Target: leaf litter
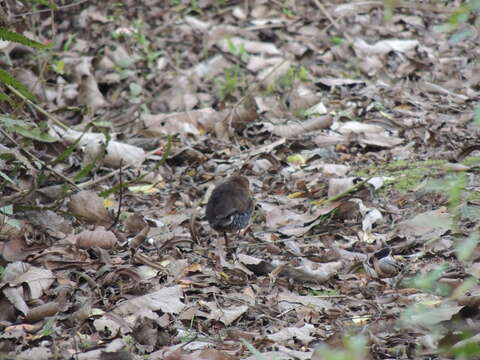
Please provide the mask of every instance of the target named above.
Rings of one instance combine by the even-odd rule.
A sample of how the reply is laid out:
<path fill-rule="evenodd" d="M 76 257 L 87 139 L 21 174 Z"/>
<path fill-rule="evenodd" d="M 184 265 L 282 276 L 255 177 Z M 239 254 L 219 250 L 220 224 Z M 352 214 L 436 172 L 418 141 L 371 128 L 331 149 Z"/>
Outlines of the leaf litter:
<path fill-rule="evenodd" d="M 478 227 L 478 122 L 474 121 L 480 79 L 476 60 L 480 54 L 474 36 L 456 42 L 435 27 L 448 21 L 457 4 L 409 3 L 364 2 L 339 4 L 311 2 L 239 2 L 209 0 L 111 3 L 83 2 L 62 7 L 55 18 L 44 12 L 29 14 L 30 35 L 40 41 L 51 40 L 54 48 L 37 58 L 16 43 L 1 44 L 7 66 L 41 102 L 14 109 L 2 102 L 0 170 L 2 182 L 0 242 L 2 271 L 0 283 L 1 351 L 21 359 L 77 358 L 82 359 L 330 359 L 332 348 L 351 359 L 451 357 L 478 342 Z M 235 172 L 248 177 L 257 206 L 250 224 L 226 250 L 219 235 L 209 228 L 203 210 L 214 184 Z M 5 10 L 10 17 L 27 11 L 12 3 Z"/>

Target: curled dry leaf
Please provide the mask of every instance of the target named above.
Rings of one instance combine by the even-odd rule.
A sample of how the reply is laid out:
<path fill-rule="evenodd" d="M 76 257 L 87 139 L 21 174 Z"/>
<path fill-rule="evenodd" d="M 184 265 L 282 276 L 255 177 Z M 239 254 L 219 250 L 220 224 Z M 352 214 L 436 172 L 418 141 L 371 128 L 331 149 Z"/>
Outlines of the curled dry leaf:
<path fill-rule="evenodd" d="M 103 162 L 106 166 L 119 167 L 121 163 L 124 165 L 139 166 L 145 161 L 146 157 L 145 151 L 141 148 L 128 144 L 127 144 L 112 140 L 107 143 L 105 158 L 103 158 Z M 69 144 L 75 143 L 80 137 L 79 146 L 85 149 L 90 149 L 87 151 L 95 156 L 98 152 L 98 147 L 106 142 L 105 135 L 100 133 L 83 133 L 72 130 L 64 130 L 57 126 L 51 126 L 49 134 Z"/>
<path fill-rule="evenodd" d="M 334 196 L 338 195 L 344 192 L 354 186 L 354 182 L 356 178 L 352 177 L 348 177 L 350 178 L 333 178 L 329 180 L 328 193 L 328 197 L 330 198 Z"/>
<path fill-rule="evenodd" d="M 166 313 L 179 313 L 185 306 L 180 300 L 183 296 L 183 289 L 179 286 L 174 286 L 170 287 L 167 287 L 157 291 L 125 301 L 113 310 L 114 313 L 123 316 L 137 313 L 138 311 L 148 309 L 152 311 L 156 311 L 160 310 Z"/>
<path fill-rule="evenodd" d="M 287 124 L 283 125 L 278 125 L 273 128 L 272 131 L 274 134 L 282 137 L 289 138 L 294 137 L 300 134 L 304 134 L 310 132 L 318 130 L 325 129 L 330 127 L 332 123 L 332 118 L 329 116 L 322 116 L 313 118 L 300 122 L 291 122 Z"/>
<path fill-rule="evenodd" d="M 108 339 L 112 339 L 116 337 L 122 328 L 122 323 L 121 325 L 120 321 L 114 321 L 117 319 L 112 319 L 111 317 L 103 316 L 103 317 L 96 319 L 93 321 L 93 325 L 97 331 L 102 332 L 103 337 Z"/>
<path fill-rule="evenodd" d="M 95 162 L 96 168 L 100 167 L 103 163 L 103 161 L 105 149 L 103 140 L 98 139 L 90 141 L 82 146 L 83 154 L 82 167 L 86 167 Z M 102 160 L 96 160 L 100 158 Z"/>
<path fill-rule="evenodd" d="M 230 43 L 238 49 L 243 48 L 249 53 L 261 53 L 271 55 L 280 55 L 281 53 L 279 49 L 272 43 L 263 42 L 246 40 L 238 37 L 232 37 L 228 39 L 223 39 L 218 42 L 219 47 L 225 52 L 229 53 L 230 49 Z"/>
<path fill-rule="evenodd" d="M 59 312 L 59 304 L 55 302 L 50 302 L 31 309 L 28 312 L 26 316 L 26 321 L 32 323 L 42 320 L 46 318 L 54 315 Z"/>
<path fill-rule="evenodd" d="M 361 54 L 374 55 L 384 55 L 392 51 L 403 53 L 409 51 L 413 49 L 420 44 L 418 40 L 400 40 L 396 39 L 384 40 L 379 41 L 372 45 L 368 44 L 363 39 L 359 38 L 353 44 L 354 48 L 357 52 Z"/>
<path fill-rule="evenodd" d="M 0 214 L 0 239 L 8 239 L 12 237 L 21 235 L 23 232 L 22 227 L 22 223 L 17 220 L 14 221 L 14 220 L 3 214 Z"/>
<path fill-rule="evenodd" d="M 79 88 L 78 99 L 79 103 L 86 106 L 94 113 L 106 105 L 106 101 L 99 89 L 98 84 L 95 78 L 91 74 L 82 76 Z"/>
<path fill-rule="evenodd" d="M 76 236 L 76 240 L 78 248 L 87 249 L 97 247 L 104 249 L 110 249 L 117 243 L 117 239 L 113 232 L 107 230 L 101 226 L 92 231 L 87 230 L 80 233 Z"/>
<path fill-rule="evenodd" d="M 200 126 L 209 122 L 209 117 L 217 117 L 217 113 L 214 109 L 208 108 L 203 109 L 185 112 L 181 112 L 166 114 L 144 114 L 142 118 L 144 123 L 144 127 L 140 132 L 140 134 L 145 136 L 156 137 L 160 135 L 171 135 L 179 133 L 185 134 L 200 135 Z"/>
<path fill-rule="evenodd" d="M 262 70 L 266 68 L 270 68 L 273 65 L 277 65 L 281 63 L 284 59 L 280 57 L 274 57 L 266 58 L 262 56 L 256 56 L 254 55 L 249 57 L 247 67 L 248 70 L 255 72 Z"/>
<path fill-rule="evenodd" d="M 288 327 L 281 330 L 273 334 L 267 335 L 268 338 L 276 343 L 283 343 L 291 339 L 300 340 L 304 345 L 308 345 L 315 338 L 310 335 L 315 332 L 315 327 L 311 324 L 305 324 L 301 327 Z"/>
<path fill-rule="evenodd" d="M 150 226 L 148 224 L 131 240 L 130 245 L 130 249 L 132 250 L 136 250 L 145 240 L 150 230 Z"/>
<path fill-rule="evenodd" d="M 38 250 L 29 248 L 23 236 L 14 236 L 16 237 L 11 237 L 9 241 L 3 245 L 3 248 L 1 252 L 1 255 L 4 261 L 10 262 L 21 261 L 25 259 L 33 252 Z"/>
<path fill-rule="evenodd" d="M 47 101 L 46 92 L 44 86 L 45 82 L 40 80 L 36 74 L 31 71 L 23 68 L 13 71 L 13 74 L 17 80 L 22 82 L 23 84 L 27 85 L 28 90 L 39 99 L 42 101 Z"/>
<path fill-rule="evenodd" d="M 352 2 L 339 5 L 334 8 L 332 12 L 332 16 L 337 17 L 341 17 L 350 16 L 361 13 L 368 13 L 372 8 L 381 7 L 383 3 L 376 1 L 362 1 L 360 2 Z"/>
<path fill-rule="evenodd" d="M 268 87 L 274 85 L 276 81 L 286 74 L 290 71 L 292 63 L 289 61 L 282 59 L 278 64 L 273 65 L 261 71 L 258 75 L 258 80 Z"/>
<path fill-rule="evenodd" d="M 103 201 L 95 192 L 84 190 L 72 196 L 68 204 L 69 211 L 76 217 L 86 221 L 101 225 L 109 225 L 112 221 L 111 217 L 107 209 L 106 209 Z"/>
<path fill-rule="evenodd" d="M 210 313 L 208 314 L 208 318 L 217 321 L 219 321 L 228 326 L 248 311 L 248 306 L 245 305 L 231 306 L 227 308 L 225 307 L 220 308 L 217 303 L 213 302 L 205 302 L 204 304 L 210 309 Z"/>
<path fill-rule="evenodd" d="M 233 108 L 234 109 L 225 110 L 217 114 L 217 117 L 210 119 L 216 122 L 213 123 L 216 136 L 220 139 L 227 139 L 233 130 L 239 131 L 243 129 L 247 124 L 256 120 L 257 118 L 257 113 L 256 108 L 253 102 L 247 101 L 246 105 Z"/>
<path fill-rule="evenodd" d="M 124 223 L 125 229 L 128 234 L 135 234 L 139 232 L 143 229 L 144 229 L 147 224 L 143 216 L 137 213 L 133 213 L 128 216 Z"/>

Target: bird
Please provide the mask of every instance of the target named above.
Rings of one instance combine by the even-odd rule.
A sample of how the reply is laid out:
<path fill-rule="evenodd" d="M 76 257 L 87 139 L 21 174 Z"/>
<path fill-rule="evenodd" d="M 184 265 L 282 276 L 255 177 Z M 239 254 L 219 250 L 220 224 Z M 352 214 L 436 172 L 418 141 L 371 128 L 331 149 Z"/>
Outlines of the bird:
<path fill-rule="evenodd" d="M 386 247 L 376 252 L 371 256 L 370 260 L 379 278 L 389 278 L 394 277 L 399 274 L 403 267 L 402 264 L 398 263 L 392 255 L 392 250 L 390 247 Z"/>
<path fill-rule="evenodd" d="M 246 177 L 238 175 L 234 175 L 229 177 L 217 185 L 212 192 L 206 207 L 206 217 L 210 226 L 215 230 L 224 234 L 225 241 L 225 245 L 228 249 L 228 241 L 227 232 L 235 232 L 239 231 L 247 226 L 250 220 L 254 207 L 254 202 L 249 187 L 249 181 Z"/>

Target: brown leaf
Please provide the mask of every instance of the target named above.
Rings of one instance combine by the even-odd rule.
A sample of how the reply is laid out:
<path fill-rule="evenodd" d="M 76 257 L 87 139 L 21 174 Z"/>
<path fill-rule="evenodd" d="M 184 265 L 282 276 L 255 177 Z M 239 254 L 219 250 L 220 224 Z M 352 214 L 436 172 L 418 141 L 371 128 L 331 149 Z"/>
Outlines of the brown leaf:
<path fill-rule="evenodd" d="M 72 196 L 68 204 L 69 211 L 75 216 L 86 221 L 100 225 L 111 225 L 112 219 L 102 200 L 95 192 L 84 190 Z"/>
<path fill-rule="evenodd" d="M 83 249 L 87 249 L 97 247 L 104 249 L 110 249 L 117 243 L 117 239 L 113 232 L 107 230 L 101 226 L 92 231 L 87 230 L 83 231 L 76 236 L 76 242 L 78 247 Z"/>

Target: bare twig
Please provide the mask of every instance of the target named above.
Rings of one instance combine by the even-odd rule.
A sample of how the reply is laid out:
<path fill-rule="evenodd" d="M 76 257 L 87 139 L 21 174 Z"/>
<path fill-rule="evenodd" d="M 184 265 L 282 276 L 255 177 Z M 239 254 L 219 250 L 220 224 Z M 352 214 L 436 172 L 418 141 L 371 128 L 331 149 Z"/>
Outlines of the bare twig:
<path fill-rule="evenodd" d="M 32 15 L 45 12 L 49 12 L 53 10 L 55 11 L 64 10 L 68 8 L 74 7 L 82 4 L 89 1 L 90 0 L 80 0 L 74 3 L 61 6 L 57 6 L 57 8 L 55 9 L 48 8 L 24 13 L 13 15 L 12 18 L 21 17 L 29 15 Z"/>
<path fill-rule="evenodd" d="M 58 172 L 48 165 L 43 161 L 33 154 L 24 148 L 23 148 L 4 130 L 0 128 L 0 132 L 8 139 L 19 148 L 20 152 L 21 151 L 25 154 L 30 158 L 39 163 L 48 170 L 58 177 L 67 182 L 78 190 L 80 190 L 80 189 L 74 181 L 62 174 Z"/>
<path fill-rule="evenodd" d="M 335 28 L 338 31 L 343 34 L 346 39 L 350 42 L 351 42 L 352 44 L 353 40 L 347 33 L 343 31 L 338 23 L 328 12 L 323 5 L 324 4 L 321 4 L 319 0 L 314 0 L 315 5 L 317 6 L 324 15 L 331 23 Z"/>
<path fill-rule="evenodd" d="M 65 130 L 69 128 L 69 127 L 64 124 L 58 119 L 54 116 L 45 110 L 29 99 L 27 98 L 13 87 L 7 84 L 6 86 L 19 97 L 28 103 L 32 106 L 38 111 L 50 119 L 63 129 Z"/>

